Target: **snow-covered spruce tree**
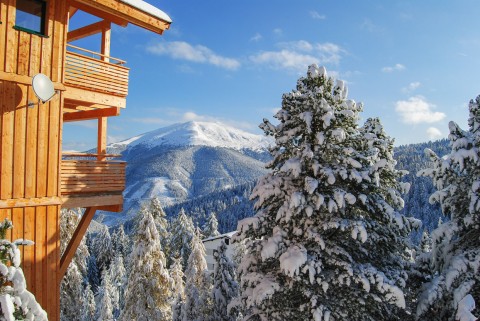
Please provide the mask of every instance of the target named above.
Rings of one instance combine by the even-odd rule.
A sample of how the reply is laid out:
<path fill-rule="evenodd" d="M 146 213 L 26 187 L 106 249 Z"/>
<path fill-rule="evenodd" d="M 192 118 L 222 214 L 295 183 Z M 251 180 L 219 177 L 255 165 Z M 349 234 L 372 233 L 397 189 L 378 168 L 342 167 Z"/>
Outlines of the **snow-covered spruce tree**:
<path fill-rule="evenodd" d="M 333 79 L 327 76 L 325 69 L 313 65 L 308 68 L 307 76 L 298 79 L 297 90 L 283 95 L 281 110 L 275 115 L 280 124 L 274 125 L 265 119 L 261 127 L 265 133 L 274 137 L 277 144 L 270 149 L 273 159 L 267 166 L 273 171 L 260 179 L 252 194 L 257 211 L 256 216 L 239 221 L 236 241 L 246 240 L 247 252 L 239 267 L 241 282 L 241 299 L 243 303 L 245 320 L 405 320 L 402 314 L 406 304 L 402 288 L 405 284 L 404 261 L 410 228 L 417 223 L 396 212 L 403 204 L 400 194 L 406 186 L 398 184 L 396 179 L 402 174 L 394 169 L 392 140 L 384 134 L 378 120 L 369 120 L 361 130 L 357 123 L 362 106 L 346 98 L 347 90 L 343 82 L 338 81 L 335 87 Z"/>
<path fill-rule="evenodd" d="M 200 231 L 197 229 L 193 236 L 191 243 L 191 251 L 186 268 L 185 275 L 186 279 L 185 292 L 185 301 L 181 309 L 181 321 L 208 321 L 211 314 L 212 303 L 210 298 L 211 286 L 210 277 L 207 268 L 207 263 L 205 257 L 205 248 L 200 238 Z"/>
<path fill-rule="evenodd" d="M 437 191 L 431 195 L 430 202 L 440 202 L 443 213 L 451 219 L 441 224 L 432 233 L 432 247 L 430 260 L 431 276 L 430 282 L 424 285 L 417 307 L 417 318 L 423 320 L 454 320 L 469 321 L 476 320 L 480 313 L 480 308 L 475 308 L 475 303 L 480 304 L 480 96 L 469 102 L 469 131 L 464 131 L 454 122 L 449 123 L 451 150 L 450 154 L 440 159 L 432 150 L 426 150 L 433 163 L 433 167 L 420 171 L 419 175 L 431 177 Z"/>
<path fill-rule="evenodd" d="M 238 313 L 235 308 L 229 310 L 228 306 L 231 301 L 239 295 L 239 286 L 236 279 L 236 274 L 235 267 L 233 263 L 226 254 L 227 247 L 223 241 L 214 254 L 215 262 L 215 266 L 213 278 L 213 285 L 212 292 L 213 304 L 212 319 L 218 321 L 237 321 Z"/>
<path fill-rule="evenodd" d="M 98 313 L 97 321 L 112 321 L 114 318 L 113 314 L 112 293 L 116 290 L 113 286 L 111 280 L 110 274 L 108 270 L 104 270 L 102 273 L 102 282 L 97 295 L 99 296 L 97 308 L 97 315 Z"/>
<path fill-rule="evenodd" d="M 171 320 L 170 294 L 172 281 L 166 268 L 166 260 L 161 248 L 160 241 L 153 217 L 149 211 L 142 211 L 142 216 L 135 229 L 133 250 L 130 256 L 131 268 L 128 277 L 128 282 L 125 291 L 125 306 L 122 312 L 120 319 L 124 321 Z"/>
<path fill-rule="evenodd" d="M 150 200 L 149 209 L 155 221 L 156 226 L 159 233 L 160 240 L 163 252 L 164 252 L 167 259 L 170 258 L 170 245 L 171 237 L 169 229 L 169 224 L 166 218 L 166 214 L 162 208 L 160 200 L 156 197 Z"/>
<path fill-rule="evenodd" d="M 26 281 L 22 270 L 20 266 L 21 256 L 18 246 L 23 245 L 33 245 L 32 241 L 25 241 L 20 239 L 12 242 L 6 239 L 6 232 L 13 227 L 12 222 L 7 219 L 0 223 L 0 321 L 26 320 L 31 321 L 47 321 L 47 314 L 36 300 L 33 294 L 26 289 Z"/>
<path fill-rule="evenodd" d="M 82 307 L 80 313 L 80 320 L 83 321 L 96 321 L 95 317 L 96 307 L 93 291 L 92 292 L 90 284 L 87 284 L 86 289 L 85 287 L 84 295 L 82 299 Z"/>
<path fill-rule="evenodd" d="M 119 251 L 115 256 L 108 271 L 110 278 L 112 286 L 111 293 L 111 298 L 113 310 L 113 316 L 118 319 L 120 313 L 124 306 L 124 294 L 126 283 L 126 271 L 122 255 Z"/>
<path fill-rule="evenodd" d="M 80 320 L 80 316 L 78 312 L 78 298 L 84 296 L 84 285 L 88 272 L 88 260 L 90 256 L 85 240 L 86 239 L 82 239 L 73 258 L 71 263 L 69 265 L 61 283 L 60 302 L 60 309 L 61 315 L 60 319 L 66 321 L 71 321 Z M 60 243 L 61 253 L 63 254 L 80 220 L 81 212 L 78 210 L 68 209 L 70 210 L 62 210 L 60 222 Z"/>
<path fill-rule="evenodd" d="M 218 231 L 218 221 L 214 212 L 211 212 L 208 217 L 208 218 L 203 227 L 202 232 L 205 238 L 214 237 L 220 235 Z"/>
<path fill-rule="evenodd" d="M 101 225 L 100 231 L 96 234 L 92 240 L 92 253 L 95 257 L 97 262 L 97 266 L 101 275 L 104 269 L 108 269 L 110 265 L 111 260 L 113 259 L 112 244 L 111 236 L 107 226 L 105 225 Z"/>
<path fill-rule="evenodd" d="M 182 261 L 181 262 L 183 267 L 186 268 L 189 257 L 192 250 L 191 247 L 193 237 L 195 233 L 195 228 L 192 220 L 189 216 L 188 217 L 182 207 L 178 215 L 171 223 L 171 230 L 170 257 L 180 257 Z"/>
<path fill-rule="evenodd" d="M 128 255 L 131 251 L 131 246 L 129 237 L 125 233 L 123 224 L 120 224 L 115 230 L 112 234 L 111 237 L 113 252 L 116 255 L 121 254 L 124 260 L 128 257 Z"/>
<path fill-rule="evenodd" d="M 181 309 L 185 299 L 185 285 L 183 269 L 180 258 L 175 258 L 177 259 L 173 259 L 171 268 L 170 269 L 170 275 L 172 279 L 172 321 L 181 321 Z"/>

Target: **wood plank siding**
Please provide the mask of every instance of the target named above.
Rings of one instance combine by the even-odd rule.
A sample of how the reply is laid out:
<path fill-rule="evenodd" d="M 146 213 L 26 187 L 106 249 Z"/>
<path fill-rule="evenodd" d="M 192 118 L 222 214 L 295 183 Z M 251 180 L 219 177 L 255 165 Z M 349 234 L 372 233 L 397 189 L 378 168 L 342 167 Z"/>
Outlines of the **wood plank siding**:
<path fill-rule="evenodd" d="M 14 226 L 11 239 L 21 238 L 33 240 L 35 245 L 22 248 L 22 264 L 29 288 L 36 296 L 38 301 L 47 312 L 50 320 L 59 320 L 59 277 L 51 271 L 57 271 L 59 267 L 59 248 L 60 184 L 61 137 L 63 93 L 59 92 L 50 102 L 38 105 L 30 83 L 33 76 L 39 73 L 45 73 L 55 83 L 63 83 L 63 72 L 67 19 L 67 1 L 59 0 L 47 0 L 47 18 L 45 28 L 45 36 L 15 29 L 16 0 L 0 0 L 0 176 L 0 219 L 8 218 L 12 220 Z M 18 205 L 13 208 L 6 208 L 11 202 Z M 29 107 L 29 102 L 34 102 L 33 108 Z"/>

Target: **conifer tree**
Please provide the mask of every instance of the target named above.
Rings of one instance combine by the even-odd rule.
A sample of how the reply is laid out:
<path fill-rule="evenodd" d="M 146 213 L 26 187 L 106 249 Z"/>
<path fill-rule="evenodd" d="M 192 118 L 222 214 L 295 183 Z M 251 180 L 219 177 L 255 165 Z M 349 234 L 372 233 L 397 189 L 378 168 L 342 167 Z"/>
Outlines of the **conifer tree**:
<path fill-rule="evenodd" d="M 120 224 L 112 234 L 111 239 L 112 244 L 113 252 L 116 255 L 120 253 L 123 259 L 125 260 L 128 256 L 131 250 L 131 246 L 129 236 L 125 235 L 124 225 Z"/>
<path fill-rule="evenodd" d="M 78 298 L 84 296 L 84 284 L 88 274 L 88 266 L 87 266 L 90 255 L 84 238 L 82 239 L 73 258 L 66 271 L 65 275 L 62 280 L 60 290 L 60 304 L 61 320 L 70 321 L 80 320 L 80 316 L 78 312 L 78 308 L 77 304 Z M 80 220 L 81 213 L 77 210 L 62 210 L 60 222 L 60 248 L 62 253 L 64 252 Z"/>
<path fill-rule="evenodd" d="M 236 321 L 239 313 L 234 309 L 229 309 L 230 302 L 239 295 L 239 286 L 236 280 L 236 271 L 233 263 L 226 254 L 227 247 L 223 241 L 214 253 L 215 263 L 215 267 L 213 277 L 213 286 L 212 290 L 213 306 L 213 310 L 212 319 L 218 321 Z"/>
<path fill-rule="evenodd" d="M 99 299 L 99 303 L 97 307 L 98 309 L 98 316 L 97 321 L 113 321 L 114 317 L 113 318 L 113 313 L 112 294 L 115 290 L 111 283 L 111 279 L 109 271 L 105 270 L 102 273 L 102 282 L 98 293 Z"/>
<path fill-rule="evenodd" d="M 120 313 L 124 306 L 124 292 L 126 284 L 126 272 L 122 255 L 120 252 L 116 253 L 116 254 L 109 270 L 109 274 L 112 286 L 111 293 L 111 297 L 113 312 L 113 316 L 118 319 Z"/>
<path fill-rule="evenodd" d="M 180 258 L 174 259 L 170 270 L 170 274 L 173 282 L 172 283 L 172 320 L 177 321 L 181 320 L 181 309 L 185 299 L 185 285 L 183 269 Z"/>
<path fill-rule="evenodd" d="M 211 311 L 212 303 L 210 299 L 211 285 L 205 257 L 205 248 L 200 238 L 200 232 L 198 229 L 194 234 L 191 243 L 191 253 L 189 257 L 185 273 L 186 279 L 185 296 L 185 300 L 181 310 L 182 321 L 208 321 Z"/>
<path fill-rule="evenodd" d="M 141 217 L 135 230 L 133 250 L 130 257 L 131 269 L 129 273 L 127 286 L 125 292 L 125 306 L 122 312 L 121 319 L 125 321 L 171 320 L 171 308 L 170 304 L 171 292 L 171 285 L 172 281 L 166 268 L 166 262 L 165 257 L 161 249 L 160 241 L 153 217 L 148 210 L 142 210 Z"/>
<path fill-rule="evenodd" d="M 219 233 L 218 228 L 218 221 L 214 212 L 211 212 L 208 218 L 203 227 L 203 229 L 202 233 L 205 238 L 215 237 L 221 234 Z"/>
<path fill-rule="evenodd" d="M 171 243 L 170 256 L 173 257 L 180 256 L 182 265 L 186 269 L 188 259 L 192 250 L 191 247 L 193 237 L 195 233 L 195 228 L 192 219 L 186 215 L 186 214 L 182 207 L 178 215 L 173 221 L 171 225 Z"/>
<path fill-rule="evenodd" d="M 155 221 L 156 226 L 159 233 L 160 240 L 163 252 L 164 252 L 167 259 L 170 258 L 170 245 L 171 237 L 169 229 L 169 224 L 166 218 L 166 215 L 161 205 L 161 203 L 158 197 L 154 197 L 151 201 L 149 205 L 149 209 Z"/>
<path fill-rule="evenodd" d="M 470 100 L 469 107 L 468 131 L 464 131 L 454 122 L 449 123 L 451 150 L 450 154 L 442 158 L 438 157 L 432 150 L 426 150 L 433 163 L 433 167 L 420 171 L 419 175 L 427 176 L 431 178 L 437 191 L 430 196 L 430 203 L 436 202 L 440 203 L 444 215 L 448 216 L 451 220 L 441 223 L 432 233 L 432 247 L 430 259 L 430 268 L 431 279 L 423 288 L 417 307 L 417 318 L 421 320 L 462 320 L 476 320 L 480 314 L 480 308 L 474 306 L 480 302 L 480 145 L 480 95 L 474 100 Z"/>
<path fill-rule="evenodd" d="M 87 284 L 87 285 L 84 291 L 84 295 L 82 301 L 82 307 L 80 313 L 80 320 L 83 321 L 95 321 L 96 306 L 93 292 L 92 292 L 90 284 Z"/>
<path fill-rule="evenodd" d="M 239 268 L 241 279 L 241 294 L 246 320 L 374 320 L 404 320 L 403 309 L 407 306 L 402 292 L 407 276 L 403 271 L 409 232 L 418 223 L 397 213 L 403 204 L 400 194 L 409 186 L 399 184 L 396 179 L 402 174 L 394 169 L 393 142 L 384 132 L 378 120 L 371 119 L 360 129 L 357 124 L 363 106 L 347 99 L 347 90 L 342 80 L 335 83 L 326 73 L 325 69 L 313 65 L 308 68 L 307 76 L 298 79 L 296 91 L 282 95 L 282 109 L 275 115 L 280 124 L 274 125 L 265 119 L 261 127 L 265 133 L 274 137 L 276 143 L 271 149 L 273 160 L 266 166 L 273 171 L 259 180 L 251 196 L 255 200 L 256 216 L 239 221 L 236 240 L 246 240 L 247 252 Z"/>
<path fill-rule="evenodd" d="M 99 268 L 100 276 L 104 270 L 109 268 L 111 260 L 113 259 L 112 250 L 112 245 L 111 236 L 108 229 L 107 225 L 101 225 L 100 231 L 94 237 L 92 241 L 92 253 L 96 259 L 98 270 Z"/>

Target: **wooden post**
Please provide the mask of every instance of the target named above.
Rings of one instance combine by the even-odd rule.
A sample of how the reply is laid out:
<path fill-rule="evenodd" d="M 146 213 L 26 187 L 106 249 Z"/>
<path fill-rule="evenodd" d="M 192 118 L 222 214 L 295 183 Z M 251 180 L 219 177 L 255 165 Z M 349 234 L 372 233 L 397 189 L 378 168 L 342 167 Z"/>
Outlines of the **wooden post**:
<path fill-rule="evenodd" d="M 99 117 L 98 119 L 98 123 L 97 144 L 97 155 L 98 153 L 97 159 L 100 161 L 104 161 L 106 160 L 105 153 L 106 155 L 107 143 L 107 117 Z"/>
<path fill-rule="evenodd" d="M 102 56 L 102 60 L 108 62 L 109 60 L 110 53 L 111 35 L 111 25 L 109 22 L 108 25 L 102 30 L 102 34 L 101 53 L 105 56 Z"/>
<path fill-rule="evenodd" d="M 87 208 L 80 221 L 64 253 L 61 258 L 60 263 L 59 272 L 59 280 L 61 281 L 66 272 L 68 267 L 71 262 L 76 251 L 96 211 L 96 207 Z"/>

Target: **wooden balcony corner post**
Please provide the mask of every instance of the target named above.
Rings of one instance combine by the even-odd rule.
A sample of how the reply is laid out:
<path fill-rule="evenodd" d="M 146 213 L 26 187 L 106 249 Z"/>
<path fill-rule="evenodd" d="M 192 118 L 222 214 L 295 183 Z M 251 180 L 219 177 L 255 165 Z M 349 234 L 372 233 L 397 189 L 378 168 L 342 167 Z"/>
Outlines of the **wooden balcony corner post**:
<path fill-rule="evenodd" d="M 100 161 L 105 161 L 106 159 L 105 154 L 106 156 L 107 146 L 107 117 L 100 117 L 98 118 L 97 151 L 97 155 L 98 153 L 97 159 Z"/>

